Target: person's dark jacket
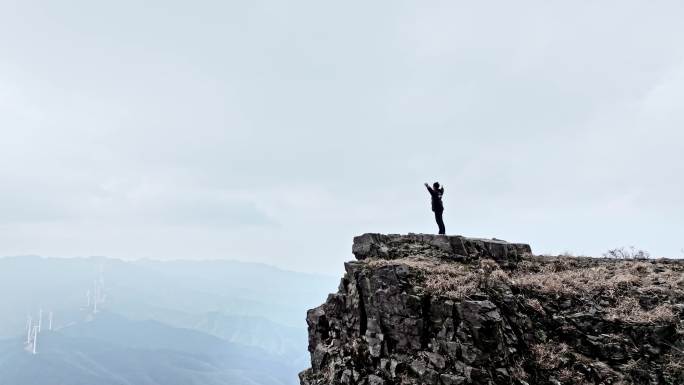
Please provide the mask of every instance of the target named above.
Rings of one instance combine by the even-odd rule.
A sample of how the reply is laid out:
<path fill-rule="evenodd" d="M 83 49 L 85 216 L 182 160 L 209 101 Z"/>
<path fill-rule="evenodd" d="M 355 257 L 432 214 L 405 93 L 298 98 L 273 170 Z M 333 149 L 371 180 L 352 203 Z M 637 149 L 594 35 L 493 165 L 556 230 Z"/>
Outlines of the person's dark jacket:
<path fill-rule="evenodd" d="M 426 186 L 428 190 L 431 195 L 432 209 L 435 212 L 444 211 L 444 209 L 442 200 L 442 196 L 444 192 L 444 188 L 443 187 L 437 188 L 439 189 L 434 189 L 428 186 Z"/>

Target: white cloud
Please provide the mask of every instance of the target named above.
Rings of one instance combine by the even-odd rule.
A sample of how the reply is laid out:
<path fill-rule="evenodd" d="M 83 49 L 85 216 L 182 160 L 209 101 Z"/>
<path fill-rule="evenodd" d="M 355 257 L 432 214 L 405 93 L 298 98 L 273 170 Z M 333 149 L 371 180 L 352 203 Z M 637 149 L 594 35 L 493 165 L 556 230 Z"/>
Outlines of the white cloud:
<path fill-rule="evenodd" d="M 5 187 L 0 194 L 0 254 L 107 255 L 118 257 L 226 257 L 261 261 L 298 269 L 334 271 L 348 258 L 351 236 L 363 232 L 426 232 L 434 229 L 423 182 L 439 180 L 446 185 L 447 231 L 527 241 L 539 252 L 572 251 L 597 255 L 609 247 L 631 244 L 649 248 L 653 255 L 678 255 L 683 227 L 681 131 L 684 69 L 680 3 L 615 2 L 435 3 L 390 2 L 329 4 L 317 2 L 181 3 L 123 3 L 17 4 L 0 8 L 0 35 L 15 37 L 0 41 L 0 177 Z"/>

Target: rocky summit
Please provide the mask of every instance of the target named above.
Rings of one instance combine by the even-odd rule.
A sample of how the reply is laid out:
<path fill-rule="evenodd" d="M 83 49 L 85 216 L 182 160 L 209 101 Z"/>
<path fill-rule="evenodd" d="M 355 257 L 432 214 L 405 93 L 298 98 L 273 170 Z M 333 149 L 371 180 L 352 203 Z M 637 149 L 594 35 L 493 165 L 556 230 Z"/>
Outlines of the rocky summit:
<path fill-rule="evenodd" d="M 341 281 L 338 292 L 330 295 L 325 303 L 307 313 L 311 367 L 300 374 L 301 385 L 343 384 L 372 385 L 409 384 L 530 384 L 684 384 L 684 262 L 675 260 L 649 259 L 616 259 L 561 256 L 534 256 L 529 245 L 502 241 L 451 236 L 414 234 L 404 235 L 365 234 L 355 238 L 352 251 L 357 260 L 345 264 L 346 273 Z"/>

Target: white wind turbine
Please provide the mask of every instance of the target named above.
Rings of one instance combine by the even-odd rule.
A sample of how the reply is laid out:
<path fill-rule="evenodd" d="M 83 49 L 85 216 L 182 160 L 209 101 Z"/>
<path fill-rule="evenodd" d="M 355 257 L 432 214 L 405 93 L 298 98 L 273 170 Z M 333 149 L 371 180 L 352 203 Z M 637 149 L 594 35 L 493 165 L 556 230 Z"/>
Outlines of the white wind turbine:
<path fill-rule="evenodd" d="M 29 344 L 31 343 L 32 325 L 32 317 L 29 315 L 27 319 L 27 339 L 26 343 Z"/>
<path fill-rule="evenodd" d="M 37 346 L 38 330 L 38 326 L 34 326 L 33 331 L 33 343 L 32 352 L 34 355 L 37 354 Z"/>
<path fill-rule="evenodd" d="M 95 292 L 94 293 L 94 298 L 93 302 L 94 304 L 93 309 L 93 313 L 97 313 L 98 311 L 97 307 L 99 300 L 99 291 L 98 284 L 97 280 L 93 283 L 95 284 L 94 287 Z"/>

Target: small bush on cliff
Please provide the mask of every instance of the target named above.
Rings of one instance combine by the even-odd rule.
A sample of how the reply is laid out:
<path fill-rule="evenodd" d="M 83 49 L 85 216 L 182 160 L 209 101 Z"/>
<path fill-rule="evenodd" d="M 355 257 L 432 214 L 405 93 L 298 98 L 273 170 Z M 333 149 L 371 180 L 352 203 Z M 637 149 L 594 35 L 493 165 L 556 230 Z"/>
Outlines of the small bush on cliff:
<path fill-rule="evenodd" d="M 639 249 L 637 249 L 633 246 L 628 247 L 630 248 L 621 247 L 609 250 L 602 255 L 607 258 L 622 259 L 649 259 L 651 254 L 646 251 Z"/>

